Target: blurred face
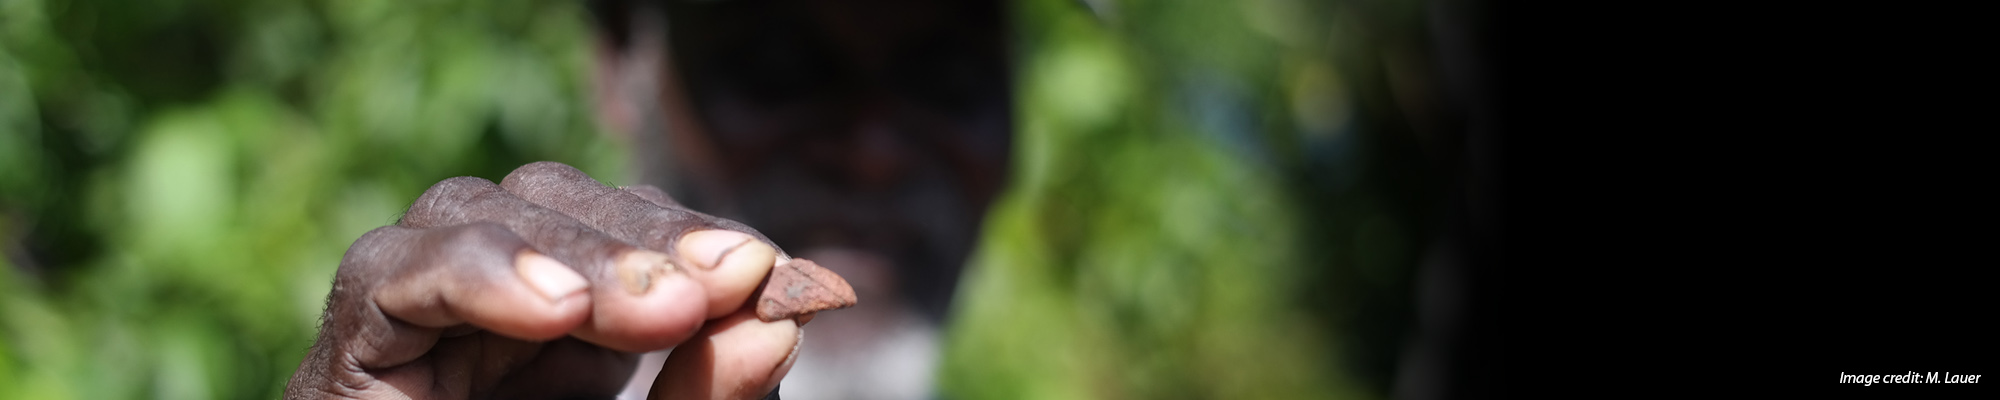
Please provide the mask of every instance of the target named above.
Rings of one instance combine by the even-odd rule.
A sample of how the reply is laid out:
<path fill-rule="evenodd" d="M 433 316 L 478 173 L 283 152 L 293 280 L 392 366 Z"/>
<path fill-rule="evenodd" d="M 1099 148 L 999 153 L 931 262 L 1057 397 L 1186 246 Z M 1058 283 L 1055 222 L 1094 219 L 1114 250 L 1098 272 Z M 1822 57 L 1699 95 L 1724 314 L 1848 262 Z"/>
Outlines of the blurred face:
<path fill-rule="evenodd" d="M 666 26 L 671 54 L 663 87 L 670 162 L 677 178 L 672 191 L 691 207 L 751 224 L 795 255 L 818 260 L 854 280 L 864 296 L 902 296 L 933 317 L 940 316 L 978 231 L 980 219 L 1002 183 L 1009 151 L 1009 99 L 1000 5 L 980 2 L 900 1 L 669 1 Z"/>

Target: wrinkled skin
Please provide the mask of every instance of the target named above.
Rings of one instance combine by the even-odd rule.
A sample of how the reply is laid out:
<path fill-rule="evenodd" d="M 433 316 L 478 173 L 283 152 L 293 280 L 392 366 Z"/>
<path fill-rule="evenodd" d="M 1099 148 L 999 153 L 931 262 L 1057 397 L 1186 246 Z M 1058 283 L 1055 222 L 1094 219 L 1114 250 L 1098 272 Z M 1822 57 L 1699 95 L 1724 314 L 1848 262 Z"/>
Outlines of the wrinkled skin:
<path fill-rule="evenodd" d="M 686 209 L 652 187 L 608 188 L 562 163 L 535 163 L 518 169 L 499 184 L 472 177 L 450 178 L 431 187 L 396 224 L 366 233 L 349 249 L 338 270 L 319 337 L 287 387 L 287 399 L 322 398 L 611 398 L 630 381 L 642 352 L 675 348 L 654 384 L 651 398 L 758 398 L 772 391 L 792 364 L 801 335 L 799 323 L 811 316 L 768 322 L 757 320 L 747 300 L 773 266 L 789 258 L 752 228 Z"/>
<path fill-rule="evenodd" d="M 674 348 L 653 385 L 653 398 L 756 398 L 770 392 L 796 361 L 801 325 L 813 314 L 765 324 L 744 308 L 756 281 L 787 256 L 771 239 L 786 243 L 852 280 L 866 303 L 825 324 L 820 348 L 867 349 L 908 309 L 934 325 L 943 320 L 964 258 L 970 251 L 986 208 L 1002 187 L 1012 146 L 1002 10 L 998 2 L 869 1 L 864 3 L 789 1 L 665 2 L 605 0 L 591 2 L 598 17 L 594 94 L 601 123 L 631 140 L 641 181 L 665 186 L 692 207 L 754 224 L 762 230 L 690 211 L 658 188 L 641 186 L 594 191 L 544 190 L 526 178 L 562 175 L 564 167 L 533 163 L 496 184 L 470 177 L 442 181 L 417 201 L 399 224 L 373 231 L 356 241 L 341 265 L 319 337 L 288 387 L 287 398 L 610 398 L 640 369 L 637 353 Z M 636 197 L 674 212 L 618 210 L 634 203 L 595 204 L 599 196 Z M 870 371 L 864 359 L 828 361 L 852 374 Z M 573 272 L 582 286 L 572 292 L 552 270 Z M 556 281 L 548 294 L 526 277 Z M 676 268 L 647 268 L 662 257 Z M 631 9 L 641 2 L 672 10 Z"/>

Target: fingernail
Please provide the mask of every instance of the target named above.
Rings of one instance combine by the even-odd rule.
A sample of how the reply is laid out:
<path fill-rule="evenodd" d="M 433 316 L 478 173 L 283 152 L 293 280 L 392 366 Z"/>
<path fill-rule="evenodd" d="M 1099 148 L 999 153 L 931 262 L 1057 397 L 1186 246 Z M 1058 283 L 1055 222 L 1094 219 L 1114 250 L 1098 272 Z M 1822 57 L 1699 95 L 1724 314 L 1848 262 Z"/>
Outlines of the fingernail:
<path fill-rule="evenodd" d="M 741 232 L 722 230 L 705 230 L 690 233 L 682 237 L 676 246 L 681 255 L 703 269 L 732 268 L 761 262 L 768 265 L 775 256 L 775 249 L 752 236 Z"/>
<path fill-rule="evenodd" d="M 518 273 L 529 285 L 550 301 L 555 301 L 585 289 L 588 285 L 586 280 L 567 266 L 556 260 L 533 250 L 525 250 L 518 254 L 515 265 Z"/>
<path fill-rule="evenodd" d="M 619 257 L 615 266 L 620 280 L 624 285 L 628 292 L 634 295 L 644 295 L 660 279 L 666 275 L 673 272 L 675 268 L 666 254 L 642 249 L 634 249 Z"/>

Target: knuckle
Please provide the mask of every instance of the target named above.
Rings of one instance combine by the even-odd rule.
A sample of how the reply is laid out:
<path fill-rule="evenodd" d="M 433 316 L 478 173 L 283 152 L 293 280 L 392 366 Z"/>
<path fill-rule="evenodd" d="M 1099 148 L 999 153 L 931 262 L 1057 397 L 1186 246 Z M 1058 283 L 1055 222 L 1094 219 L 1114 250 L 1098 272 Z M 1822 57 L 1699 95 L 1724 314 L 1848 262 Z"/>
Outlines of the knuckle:
<path fill-rule="evenodd" d="M 366 317 L 370 300 L 385 278 L 397 272 L 402 263 L 402 254 L 406 252 L 406 243 L 416 231 L 396 226 L 384 226 L 365 233 L 350 246 L 336 270 L 334 280 L 321 321 L 324 326 L 337 328 L 329 331 L 348 333 Z M 336 340 L 346 342 L 347 337 Z"/>
<path fill-rule="evenodd" d="M 654 186 L 644 184 L 625 187 L 626 191 L 634 194 L 641 198 L 664 208 L 681 211 L 686 211 L 686 207 L 677 200 L 663 190 Z"/>
<path fill-rule="evenodd" d="M 446 225 L 454 212 L 474 196 L 491 191 L 495 185 L 491 182 L 481 178 L 465 176 L 451 178 L 438 182 L 426 190 L 411 206 L 402 219 L 401 224 L 416 227 L 430 227 Z"/>
<path fill-rule="evenodd" d="M 383 226 L 365 233 L 349 247 L 336 271 L 336 289 L 340 289 L 340 283 L 357 283 L 355 279 L 368 278 L 379 274 L 386 264 L 392 263 L 397 246 L 406 241 L 409 231 L 405 228 L 394 226 Z"/>
<path fill-rule="evenodd" d="M 550 161 L 541 161 L 520 166 L 502 179 L 501 185 L 511 191 L 519 191 L 552 186 L 551 184 L 586 179 L 590 178 L 574 167 L 562 163 Z"/>
<path fill-rule="evenodd" d="M 522 178 L 530 178 L 530 176 L 558 176 L 577 169 L 569 164 L 562 164 L 562 162 L 529 162 L 518 168 L 514 168 L 514 172 L 507 173 L 508 178 L 512 178 L 512 176 L 522 176 Z"/>

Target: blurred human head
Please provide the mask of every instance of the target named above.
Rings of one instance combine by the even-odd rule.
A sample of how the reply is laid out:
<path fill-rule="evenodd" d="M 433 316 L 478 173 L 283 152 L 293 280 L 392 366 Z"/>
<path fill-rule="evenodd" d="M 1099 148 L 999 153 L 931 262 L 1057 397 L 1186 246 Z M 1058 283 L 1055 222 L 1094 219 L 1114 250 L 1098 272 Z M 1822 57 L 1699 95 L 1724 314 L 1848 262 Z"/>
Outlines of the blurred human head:
<path fill-rule="evenodd" d="M 819 259 L 853 279 L 863 297 L 909 302 L 935 321 L 942 317 L 986 209 L 1003 184 L 1010 147 L 1010 100 L 1001 4 L 996 1 L 863 0 L 838 2 L 771 0 L 672 1 L 602 0 L 590 3 L 598 28 L 598 99 L 601 119 L 633 142 L 641 180 L 661 186 L 689 207 L 754 225 L 795 256 Z"/>

